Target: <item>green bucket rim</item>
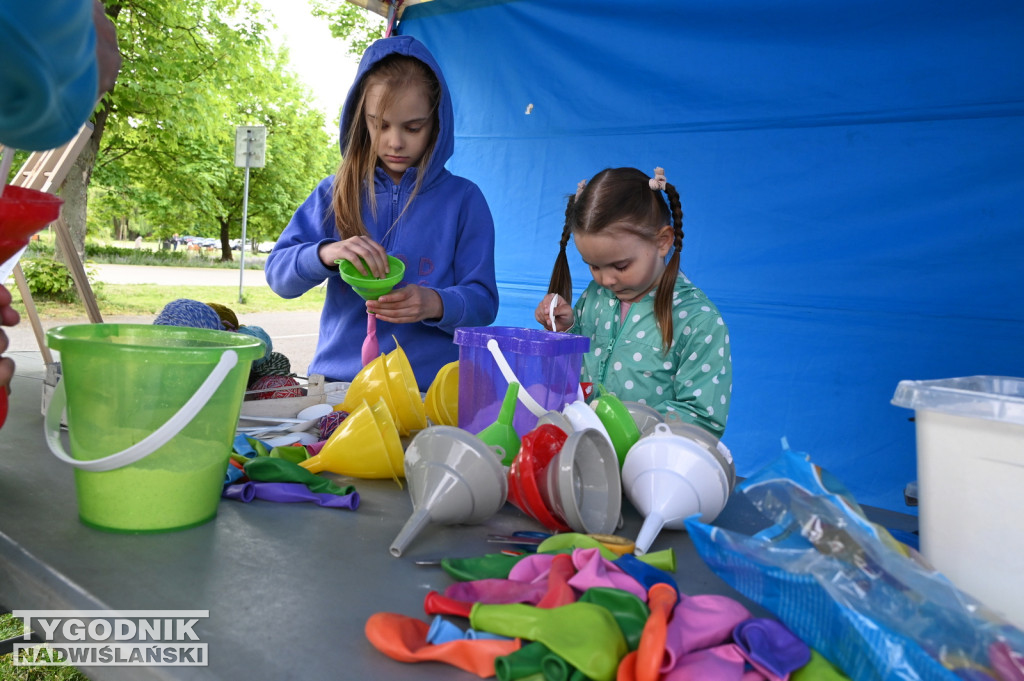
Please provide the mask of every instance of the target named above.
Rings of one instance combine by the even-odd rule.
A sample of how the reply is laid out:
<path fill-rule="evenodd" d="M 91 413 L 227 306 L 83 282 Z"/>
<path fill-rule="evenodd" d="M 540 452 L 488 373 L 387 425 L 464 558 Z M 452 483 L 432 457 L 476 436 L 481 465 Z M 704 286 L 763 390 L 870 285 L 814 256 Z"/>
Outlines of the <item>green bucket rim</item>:
<path fill-rule="evenodd" d="M 148 353 L 172 353 L 180 357 L 184 353 L 197 354 L 202 356 L 222 354 L 226 350 L 236 350 L 240 361 L 254 360 L 263 356 L 265 352 L 265 342 L 257 337 L 227 331 L 166 325 L 105 323 L 95 324 L 84 323 L 58 326 L 47 331 L 47 346 L 62 352 L 72 348 L 83 348 L 87 346 L 97 346 L 116 339 L 118 351 L 136 351 Z"/>

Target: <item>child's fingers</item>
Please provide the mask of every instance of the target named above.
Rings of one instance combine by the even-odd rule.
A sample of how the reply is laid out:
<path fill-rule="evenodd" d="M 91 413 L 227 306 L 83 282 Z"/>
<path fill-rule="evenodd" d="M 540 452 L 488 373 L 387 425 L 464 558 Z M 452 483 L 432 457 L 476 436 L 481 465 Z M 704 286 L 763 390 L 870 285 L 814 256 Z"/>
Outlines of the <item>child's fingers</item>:
<path fill-rule="evenodd" d="M 386 276 L 388 264 L 387 255 L 382 246 L 368 237 L 362 236 L 356 236 L 341 242 L 340 258 L 349 261 L 363 275 L 371 275 L 378 278 Z"/>
<path fill-rule="evenodd" d="M 548 312 L 551 298 L 555 294 L 549 294 L 544 297 L 535 310 L 535 319 L 544 328 L 551 330 L 551 324 Z"/>

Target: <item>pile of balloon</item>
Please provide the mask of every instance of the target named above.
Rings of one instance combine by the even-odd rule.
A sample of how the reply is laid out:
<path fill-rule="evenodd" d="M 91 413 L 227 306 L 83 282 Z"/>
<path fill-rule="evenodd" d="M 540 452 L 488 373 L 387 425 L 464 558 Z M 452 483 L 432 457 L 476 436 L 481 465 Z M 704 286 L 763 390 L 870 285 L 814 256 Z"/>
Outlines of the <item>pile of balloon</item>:
<path fill-rule="evenodd" d="M 563 532 L 541 542 L 535 552 L 517 556 L 498 553 L 441 561 L 442 569 L 455 580 L 442 591 L 428 591 L 422 604 L 427 620 L 382 611 L 369 616 L 364 629 L 369 642 L 382 654 L 404 663 L 430 662 L 447 664 L 483 678 L 495 676 L 502 681 L 543 679 L 616 681 L 765 681 L 826 681 L 846 678 L 778 621 L 755 617 L 740 603 L 722 594 L 688 595 L 680 591 L 671 573 L 675 570 L 673 551 L 653 552 L 640 557 L 627 552 L 621 555 L 586 535 Z"/>

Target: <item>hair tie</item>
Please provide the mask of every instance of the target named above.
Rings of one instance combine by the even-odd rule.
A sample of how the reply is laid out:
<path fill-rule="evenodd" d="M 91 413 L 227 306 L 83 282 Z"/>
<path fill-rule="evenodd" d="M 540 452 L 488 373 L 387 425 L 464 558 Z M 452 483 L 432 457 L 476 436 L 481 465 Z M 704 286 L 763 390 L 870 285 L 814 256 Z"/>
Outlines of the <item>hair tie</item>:
<path fill-rule="evenodd" d="M 587 182 L 585 179 L 578 182 L 575 198 L 579 199 L 587 184 Z"/>
<path fill-rule="evenodd" d="M 654 171 L 654 178 L 649 179 L 649 185 L 652 190 L 659 191 L 665 191 L 667 183 L 666 177 L 664 173 L 664 169 L 661 167 L 656 167 Z"/>

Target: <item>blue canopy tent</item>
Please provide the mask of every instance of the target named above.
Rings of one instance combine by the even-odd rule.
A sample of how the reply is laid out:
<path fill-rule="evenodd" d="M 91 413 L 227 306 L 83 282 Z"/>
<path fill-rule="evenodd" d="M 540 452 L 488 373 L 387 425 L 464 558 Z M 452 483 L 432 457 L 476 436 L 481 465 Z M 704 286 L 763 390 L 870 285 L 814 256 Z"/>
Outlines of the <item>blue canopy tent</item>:
<path fill-rule="evenodd" d="M 450 169 L 479 183 L 490 203 L 497 228 L 497 266 L 501 303 L 497 324 L 536 327 L 532 310 L 545 292 L 563 223 L 566 197 L 581 180 L 608 166 L 662 167 L 681 193 L 685 215 L 682 269 L 718 304 L 730 328 L 734 367 L 733 403 L 724 440 L 736 457 L 738 473 L 746 476 L 779 454 L 781 437 L 839 477 L 863 503 L 904 510 L 902 489 L 916 477 L 913 413 L 889 404 L 898 381 L 983 374 L 1024 376 L 1024 116 L 1024 3 L 1006 0 L 971 5 L 918 0 L 816 2 L 811 0 L 638 3 L 604 0 L 434 0 L 405 7 L 396 31 L 421 38 L 441 63 L 453 93 L 457 139 Z M 577 295 L 589 280 L 588 272 L 570 248 Z"/>

